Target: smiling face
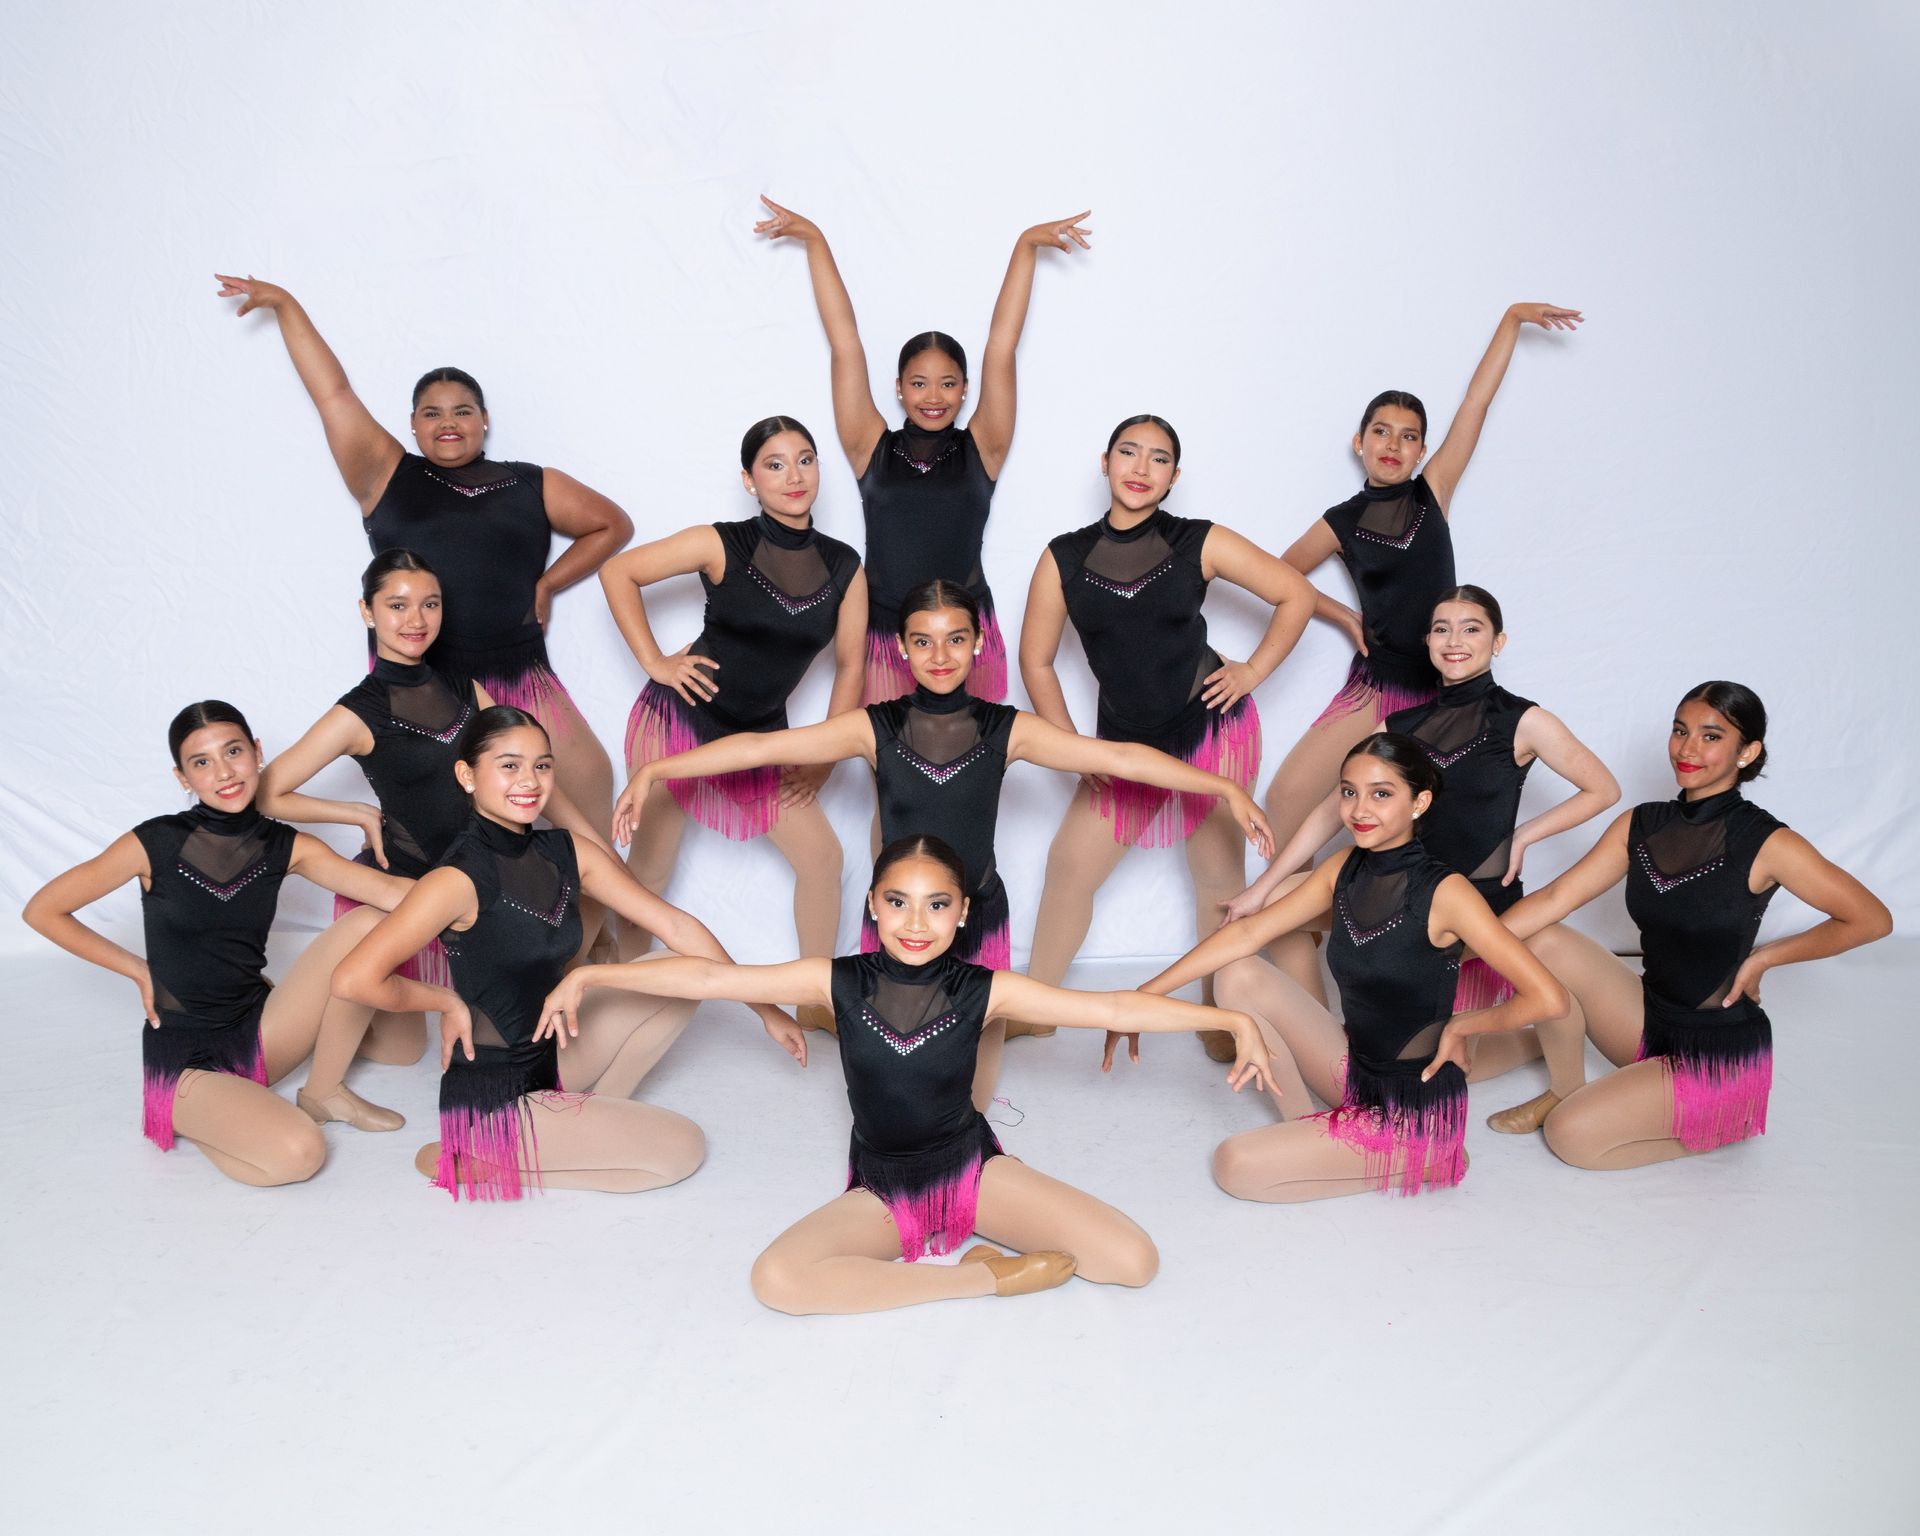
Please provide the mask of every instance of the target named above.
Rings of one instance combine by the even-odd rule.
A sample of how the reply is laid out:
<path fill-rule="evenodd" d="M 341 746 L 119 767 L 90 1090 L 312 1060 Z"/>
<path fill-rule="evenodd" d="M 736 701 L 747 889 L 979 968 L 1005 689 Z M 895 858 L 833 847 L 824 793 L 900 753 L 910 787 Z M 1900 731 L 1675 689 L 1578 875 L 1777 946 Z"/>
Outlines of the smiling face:
<path fill-rule="evenodd" d="M 420 453 L 431 462 L 446 468 L 459 467 L 481 456 L 488 417 L 469 389 L 457 383 L 445 381 L 425 386 L 411 414 L 411 424 Z"/>
<path fill-rule="evenodd" d="M 403 664 L 417 663 L 436 640 L 441 624 L 442 597 L 438 577 L 424 571 L 397 571 L 388 575 L 371 602 L 360 602 L 362 618 L 374 632 L 377 653 L 382 659 Z"/>
<path fill-rule="evenodd" d="M 1361 432 L 1353 438 L 1353 450 L 1362 461 L 1368 483 L 1381 487 L 1403 484 L 1415 474 L 1425 451 L 1424 434 L 1419 415 L 1401 406 L 1383 405 L 1375 410 Z"/>
<path fill-rule="evenodd" d="M 1180 476 L 1173 443 L 1165 431 L 1149 421 L 1127 427 L 1100 461 L 1109 485 L 1113 510 L 1132 515 L 1148 514 L 1162 502 Z"/>
<path fill-rule="evenodd" d="M 899 859 L 885 868 L 868 896 L 869 910 L 874 919 L 882 948 L 896 959 L 916 965 L 934 960 L 951 948 L 957 929 L 965 919 L 968 904 L 951 872 L 939 861 L 919 854 Z"/>
<path fill-rule="evenodd" d="M 967 613 L 961 608 L 942 608 L 908 614 L 900 647 L 915 680 L 933 693 L 950 694 L 964 685 L 983 642 Z"/>
<path fill-rule="evenodd" d="M 756 496 L 762 508 L 775 518 L 801 526 L 806 522 L 819 490 L 820 476 L 817 454 L 812 444 L 799 432 L 787 431 L 776 434 L 760 447 L 750 471 L 742 471 L 743 485 Z"/>
<path fill-rule="evenodd" d="M 1413 834 L 1415 821 L 1431 805 L 1432 795 L 1424 790 L 1416 795 L 1394 765 L 1370 754 L 1357 754 L 1343 763 L 1338 789 L 1341 817 L 1358 847 L 1365 849 L 1389 849 L 1406 843 Z"/>
<path fill-rule="evenodd" d="M 472 796 L 475 809 L 493 821 L 515 828 L 531 827 L 543 810 L 554 783 L 554 757 L 546 734 L 537 727 L 521 726 L 500 733 L 485 745 L 475 763 L 457 762 L 454 769 L 463 789 Z"/>
<path fill-rule="evenodd" d="M 1704 701 L 1695 699 L 1682 703 L 1676 712 L 1670 732 L 1668 751 L 1676 782 L 1687 798 L 1702 798 L 1736 787 L 1740 768 L 1758 756 L 1764 744 L 1744 739 L 1736 727 Z"/>
<path fill-rule="evenodd" d="M 1431 662 L 1445 684 L 1459 683 L 1485 673 L 1504 646 L 1505 634 L 1497 633 L 1489 616 L 1476 602 L 1448 601 L 1436 605 L 1430 623 L 1427 640 Z"/>
<path fill-rule="evenodd" d="M 241 811 L 251 804 L 257 790 L 262 768 L 262 755 L 258 741 L 249 739 L 240 727 L 229 722 L 219 722 L 196 729 L 183 740 L 174 773 L 179 783 L 208 807 L 229 813 Z"/>
<path fill-rule="evenodd" d="M 897 392 L 910 423 L 928 431 L 937 431 L 951 425 L 966 395 L 967 384 L 955 360 L 939 349 L 927 349 L 910 358 L 897 383 Z"/>

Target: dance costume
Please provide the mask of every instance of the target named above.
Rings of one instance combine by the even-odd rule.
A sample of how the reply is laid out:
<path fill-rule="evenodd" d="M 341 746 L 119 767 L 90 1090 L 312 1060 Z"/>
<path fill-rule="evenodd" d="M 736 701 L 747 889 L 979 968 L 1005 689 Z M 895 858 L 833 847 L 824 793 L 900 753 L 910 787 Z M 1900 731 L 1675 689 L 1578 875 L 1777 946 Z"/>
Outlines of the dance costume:
<path fill-rule="evenodd" d="M 416 880 L 431 868 L 471 817 L 470 804 L 454 773 L 457 737 L 478 710 L 477 694 L 470 680 L 421 663 L 403 664 L 376 657 L 371 674 L 337 702 L 365 724 L 374 741 L 370 753 L 355 757 L 382 810 L 382 839 L 390 874 Z M 437 939 L 403 965 L 399 974 L 437 986 L 451 986 L 444 950 Z M 336 894 L 333 907 L 336 920 L 361 904 Z M 356 862 L 377 868 L 370 848 L 357 856 Z"/>
<path fill-rule="evenodd" d="M 1350 714 L 1377 698 L 1381 717 L 1433 699 L 1439 685 L 1424 641 L 1438 594 L 1455 584 L 1454 556 L 1447 521 L 1424 475 L 1407 483 L 1382 487 L 1366 485 L 1353 498 L 1328 510 L 1322 518 L 1338 539 L 1340 556 L 1355 584 L 1368 652 L 1354 656 L 1345 685 L 1316 720 L 1315 725 Z"/>
<path fill-rule="evenodd" d="M 474 886 L 478 916 L 466 932 L 445 931 L 441 937 L 452 968 L 453 987 L 471 1014 L 475 1060 L 457 1046 L 440 1085 L 440 1154 L 434 1182 L 458 1199 L 463 1188 L 469 1199 L 519 1199 L 523 1192 L 521 1161 L 524 1146 L 537 1185 L 539 1176 L 533 1126 L 522 1101 L 529 1095 L 561 1091 L 556 1040 L 533 1041 L 543 1004 L 581 945 L 580 884 L 572 835 L 562 830 L 517 831 L 475 813 L 439 862 L 464 873 Z"/>
<path fill-rule="evenodd" d="M 1626 905 L 1642 936 L 1644 1019 L 1639 1059 L 1664 1058 L 1673 1088 L 1672 1136 L 1695 1152 L 1765 1133 L 1772 1069 L 1771 1023 L 1758 1003 L 1744 997 L 1725 1009 L 1720 1004 L 1754 945 L 1761 919 L 1778 885 L 1756 894 L 1748 889 L 1752 866 L 1763 843 L 1785 824 L 1749 802 L 1734 788 L 1696 801 L 1680 799 L 1642 804 L 1631 813 Z"/>
<path fill-rule="evenodd" d="M 1378 1186 L 1412 1196 L 1425 1187 L 1451 1187 L 1465 1175 L 1466 1076 L 1451 1061 L 1423 1084 L 1419 1075 L 1432 1061 L 1440 1034 L 1452 1013 L 1462 944 L 1438 948 L 1429 941 L 1430 908 L 1435 890 L 1453 871 L 1414 840 L 1390 850 L 1353 850 L 1336 877 L 1333 919 L 1325 956 L 1340 993 L 1349 1047 L 1342 1104 L 1321 1117 L 1330 1136 L 1366 1156 L 1367 1176 Z"/>
<path fill-rule="evenodd" d="M 718 584 L 700 573 L 707 594 L 702 629 L 690 652 L 718 663 L 711 676 L 719 691 L 714 699 L 691 705 L 672 688 L 650 680 L 635 701 L 627 726 L 624 753 L 631 769 L 736 733 L 777 731 L 787 728 L 786 701 L 817 654 L 833 642 L 842 601 L 860 565 L 857 552 L 809 526 L 795 531 L 763 512 L 751 519 L 713 525 L 723 544 L 725 566 Z M 702 825 L 737 840 L 764 835 L 778 820 L 781 768 L 770 766 L 701 778 L 667 780 L 668 789 L 684 812 Z"/>
<path fill-rule="evenodd" d="M 1202 605 L 1208 584 L 1201 555 L 1212 522 L 1176 517 L 1161 508 L 1127 531 L 1116 530 L 1107 518 L 1050 541 L 1065 604 L 1099 685 L 1096 732 L 1102 739 L 1142 743 L 1252 789 L 1259 762 L 1261 725 L 1253 697 L 1248 694 L 1224 711 L 1211 710 L 1204 701 L 1205 679 L 1223 663 L 1208 643 Z M 1116 841 L 1126 846 L 1169 847 L 1189 839 L 1217 803 L 1216 798 L 1115 779 L 1095 793 L 1095 808 L 1112 823 Z"/>
<path fill-rule="evenodd" d="M 874 735 L 878 802 L 882 843 L 922 833 L 944 839 L 960 855 L 966 874 L 969 916 L 955 936 L 952 956 L 995 970 L 1010 967 L 1008 897 L 996 866 L 994 840 L 1011 731 L 1019 711 L 1012 706 L 974 698 L 959 689 L 943 696 L 918 685 L 909 696 L 867 707 Z M 871 913 L 862 919 L 862 950 L 870 953 L 880 948 Z"/>
<path fill-rule="evenodd" d="M 141 897 L 145 947 L 160 1027 L 142 1026 L 144 1134 L 165 1151 L 174 1146 L 173 1103 L 180 1073 L 196 1068 L 267 1082 L 259 1025 L 272 985 L 264 978 L 265 946 L 297 834 L 292 826 L 263 817 L 254 806 L 230 814 L 198 803 L 185 812 L 150 819 L 133 829 L 148 859 L 150 884 Z"/>
<path fill-rule="evenodd" d="M 1384 728 L 1419 739 L 1445 782 L 1418 823 L 1417 836 L 1428 852 L 1468 878 L 1496 914 L 1502 914 L 1524 896 L 1521 880 L 1501 884 L 1508 865 L 1523 786 L 1532 762 L 1515 764 L 1515 736 L 1520 720 L 1535 704 L 1496 685 L 1490 671 L 1441 690 L 1432 701 L 1392 713 Z M 1455 1005 L 1456 1013 L 1491 1007 L 1514 995 L 1511 983 L 1476 956 L 1463 963 Z"/>
<path fill-rule="evenodd" d="M 930 433 L 910 423 L 883 433 L 858 481 L 864 513 L 869 596 L 865 703 L 892 699 L 912 689 L 915 681 L 899 650 L 898 627 L 902 602 L 915 586 L 940 578 L 964 587 L 979 604 L 982 648 L 965 686 L 971 695 L 997 703 L 1007 692 L 1007 653 L 982 565 L 982 546 L 995 483 L 987 474 L 969 428 L 956 426 Z"/>
<path fill-rule="evenodd" d="M 865 1188 L 883 1202 L 896 1226 L 905 1260 L 949 1252 L 974 1229 L 981 1172 L 986 1160 L 1004 1153 L 986 1119 L 973 1107 L 972 1096 L 978 1045 L 990 997 L 993 972 L 947 953 L 922 966 L 908 964 L 882 951 L 832 960 L 832 994 L 841 1056 L 853 1118 L 847 1188 Z"/>
<path fill-rule="evenodd" d="M 443 582 L 443 623 L 430 657 L 436 666 L 478 682 L 495 702 L 535 713 L 568 695 L 549 665 L 543 632 L 536 615 L 536 586 L 546 569 L 552 532 L 544 505 L 542 468 L 534 464 L 480 458 L 451 469 L 406 452 L 364 526 L 374 554 L 401 547 L 424 557 Z"/>

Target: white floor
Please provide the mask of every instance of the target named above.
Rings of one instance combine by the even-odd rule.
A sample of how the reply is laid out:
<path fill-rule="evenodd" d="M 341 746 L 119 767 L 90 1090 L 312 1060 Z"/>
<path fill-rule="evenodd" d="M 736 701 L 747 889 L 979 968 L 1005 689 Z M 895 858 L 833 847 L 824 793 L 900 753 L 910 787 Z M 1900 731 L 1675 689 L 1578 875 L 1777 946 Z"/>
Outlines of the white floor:
<path fill-rule="evenodd" d="M 1083 1529 L 1640 1532 L 1909 1532 L 1920 1528 L 1913 1305 L 1920 1140 L 1896 1088 L 1920 1078 L 1912 995 L 1919 945 L 1909 942 L 1767 978 L 1780 1046 L 1772 1132 L 1762 1141 L 1684 1164 L 1602 1177 L 1561 1168 L 1540 1143 L 1472 1130 L 1470 1180 L 1450 1194 L 1266 1209 L 1231 1202 L 1207 1178 L 1213 1143 L 1269 1114 L 1251 1094 L 1235 1099 L 1190 1039 L 1151 1040 L 1144 1070 L 1100 1079 L 1097 1037 L 1067 1033 L 1010 1048 L 1003 1090 L 1026 1118 L 1001 1134 L 1011 1151 L 1128 1209 L 1160 1242 L 1164 1270 L 1142 1293 L 1074 1284 L 1038 1298 L 937 1305 L 868 1318 L 792 1320 L 760 1309 L 745 1283 L 752 1256 L 781 1226 L 839 1188 L 848 1114 L 830 1041 L 804 1074 L 777 1054 L 743 1011 L 709 1006 L 642 1094 L 696 1117 L 711 1139 L 707 1167 L 677 1189 L 633 1197 L 561 1193 L 509 1207 L 456 1207 L 411 1172 L 413 1149 L 432 1134 L 433 1072 L 365 1067 L 357 1082 L 413 1122 L 391 1138 L 329 1129 L 330 1163 L 308 1186 L 255 1192 L 222 1180 L 189 1145 L 163 1156 L 139 1138 L 137 1061 L 126 987 L 57 956 L 16 963 L 0 1129 L 7 1149 L 0 1503 L 11 1531 L 237 1532 L 642 1529 L 653 1531 Z M 1532 1069 L 1474 1090 L 1479 1115 L 1536 1091 Z"/>

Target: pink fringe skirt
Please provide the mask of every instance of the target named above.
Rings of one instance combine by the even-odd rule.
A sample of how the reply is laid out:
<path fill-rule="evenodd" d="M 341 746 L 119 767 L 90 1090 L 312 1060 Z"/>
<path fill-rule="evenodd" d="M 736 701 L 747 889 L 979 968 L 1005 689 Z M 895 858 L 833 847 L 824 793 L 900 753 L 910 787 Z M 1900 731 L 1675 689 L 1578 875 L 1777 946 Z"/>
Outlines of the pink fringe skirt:
<path fill-rule="evenodd" d="M 904 1259 L 911 1263 L 925 1256 L 951 1253 L 973 1230 L 977 1215 L 979 1183 L 985 1162 L 1004 1153 L 986 1119 L 975 1112 L 972 1124 L 950 1141 L 923 1153 L 900 1157 L 875 1152 L 852 1140 L 846 1189 L 865 1188 L 883 1203 L 896 1227 Z"/>
<path fill-rule="evenodd" d="M 527 1100 L 569 1105 L 583 1103 L 590 1095 L 562 1091 L 557 1068 L 557 1051 L 551 1040 L 534 1047 L 479 1047 L 474 1062 L 467 1062 L 458 1052 L 440 1081 L 440 1152 L 433 1183 L 458 1201 L 463 1193 L 472 1202 L 522 1199 L 529 1176 L 535 1189 L 540 1185 L 537 1139 Z"/>
<path fill-rule="evenodd" d="M 1514 996 L 1514 988 L 1506 978 L 1476 956 L 1465 960 L 1460 968 L 1453 1007 L 1455 1014 L 1492 1008 Z"/>
<path fill-rule="evenodd" d="M 1643 987 L 1645 1007 L 1643 1033 L 1637 1059 L 1663 1059 L 1667 1068 L 1673 1094 L 1672 1136 L 1693 1152 L 1706 1151 L 1766 1133 L 1773 1061 L 1770 1021 L 1760 1006 L 1744 999 L 1728 1008 L 1689 1009 L 1669 1002 Z"/>
<path fill-rule="evenodd" d="M 778 821 L 781 769 L 772 766 L 700 778 L 666 780 L 668 790 L 684 813 L 701 825 L 734 840 L 747 840 L 766 834 Z M 726 734 L 667 687 L 650 681 L 633 706 L 625 732 L 625 757 L 630 773 L 643 765 L 701 746 Z"/>
<path fill-rule="evenodd" d="M 453 985 L 449 961 L 440 940 L 436 938 L 397 968 L 397 974 L 426 984 L 450 989 Z M 363 904 L 336 894 L 333 905 L 333 917 L 335 922 Z M 355 860 L 372 865 L 370 854 Z"/>
<path fill-rule="evenodd" d="M 233 1075 L 264 1085 L 267 1080 L 259 1026 L 266 999 L 265 993 L 248 1017 L 233 1024 L 206 1026 L 180 1015 L 162 1013 L 158 1030 L 142 1019 L 143 1095 L 143 1133 L 163 1151 L 174 1148 L 173 1106 L 181 1074 L 194 1069 Z"/>
<path fill-rule="evenodd" d="M 1115 778 L 1093 795 L 1096 812 L 1111 822 L 1115 841 L 1126 847 L 1175 847 L 1187 841 L 1218 804 L 1217 797 L 1184 793 Z M 1248 695 L 1223 712 L 1208 711 L 1200 742 L 1182 751 L 1154 740 L 1144 743 L 1174 755 L 1195 766 L 1225 776 L 1251 792 L 1257 776 L 1261 750 L 1260 718 L 1252 696 Z"/>
<path fill-rule="evenodd" d="M 1465 1076 L 1449 1062 L 1427 1083 L 1419 1081 L 1426 1060 L 1397 1061 L 1376 1068 L 1349 1057 L 1341 1106 L 1311 1118 L 1321 1120 L 1329 1137 L 1365 1156 L 1366 1176 L 1376 1189 L 1412 1196 L 1425 1189 L 1457 1186 L 1466 1173 L 1464 1143 L 1468 1098 Z"/>
<path fill-rule="evenodd" d="M 892 629 L 868 628 L 863 704 L 886 702 L 911 692 L 915 685 L 910 668 L 901 654 L 898 636 Z M 1007 650 L 990 594 L 980 597 L 982 646 L 965 685 L 969 695 L 990 702 L 1003 702 L 1007 695 L 1009 671 Z M 887 622 L 893 618 L 891 609 L 875 615 Z"/>
<path fill-rule="evenodd" d="M 1429 702 L 1438 695 L 1438 684 L 1414 685 L 1403 679 L 1389 679 L 1384 669 L 1374 666 L 1366 655 L 1355 654 L 1345 683 L 1311 725 L 1316 728 L 1365 708 L 1374 711 L 1374 718 L 1383 724 L 1392 713 Z"/>

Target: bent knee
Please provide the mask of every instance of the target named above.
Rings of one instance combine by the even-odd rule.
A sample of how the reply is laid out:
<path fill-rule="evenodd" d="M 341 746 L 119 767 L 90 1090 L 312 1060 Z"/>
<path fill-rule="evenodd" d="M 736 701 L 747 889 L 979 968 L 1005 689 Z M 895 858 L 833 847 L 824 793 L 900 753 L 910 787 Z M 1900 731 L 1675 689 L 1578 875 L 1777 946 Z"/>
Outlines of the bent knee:
<path fill-rule="evenodd" d="M 1257 1157 L 1250 1152 L 1240 1137 L 1230 1137 L 1216 1147 L 1212 1162 L 1212 1173 L 1217 1186 L 1224 1192 L 1237 1199 L 1249 1200 L 1259 1198 L 1257 1191 L 1264 1186 L 1256 1170 Z"/>
<path fill-rule="evenodd" d="M 805 1265 L 770 1248 L 756 1259 L 750 1275 L 750 1285 L 755 1298 L 770 1309 L 791 1315 L 804 1315 L 813 1310 L 808 1301 L 804 1272 Z"/>
<path fill-rule="evenodd" d="M 1258 974 L 1258 963 L 1252 956 L 1233 962 L 1216 973 L 1212 979 L 1214 996 L 1216 1006 L 1243 1012 L 1249 1012 Z"/>
<path fill-rule="evenodd" d="M 698 1125 L 689 1120 L 682 1120 L 663 1140 L 661 1151 L 662 1170 L 674 1183 L 688 1178 L 702 1166 L 708 1153 L 704 1134 Z"/>
<path fill-rule="evenodd" d="M 301 1116 L 300 1123 L 291 1125 L 265 1142 L 249 1160 L 262 1172 L 266 1185 L 275 1186 L 303 1182 L 312 1178 L 325 1163 L 327 1145 L 319 1127 Z"/>
<path fill-rule="evenodd" d="M 1565 1164 L 1583 1169 L 1598 1171 L 1603 1167 L 1603 1159 L 1617 1141 L 1604 1124 L 1603 1117 L 1593 1113 L 1574 1099 L 1569 1099 L 1558 1106 L 1548 1115 L 1542 1127 L 1543 1138 L 1551 1151 Z"/>
<path fill-rule="evenodd" d="M 1144 1287 L 1156 1277 L 1161 1262 L 1157 1247 L 1145 1232 L 1135 1227 L 1124 1240 L 1108 1251 L 1098 1278 L 1100 1282 L 1135 1288 Z"/>

